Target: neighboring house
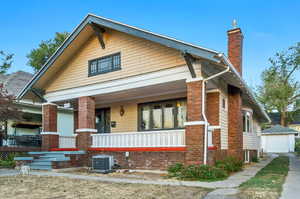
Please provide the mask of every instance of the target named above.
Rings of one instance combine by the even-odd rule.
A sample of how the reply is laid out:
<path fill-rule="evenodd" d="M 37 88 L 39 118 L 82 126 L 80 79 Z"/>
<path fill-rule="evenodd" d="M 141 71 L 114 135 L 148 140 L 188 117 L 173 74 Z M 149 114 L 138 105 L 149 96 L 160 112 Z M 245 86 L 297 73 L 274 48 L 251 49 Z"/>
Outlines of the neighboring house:
<path fill-rule="evenodd" d="M 43 104 L 43 150 L 69 150 L 58 144 L 62 132 L 57 130 L 56 120 L 58 107 L 69 103 L 74 110 L 74 124 L 77 136 L 77 144 L 71 147 L 88 152 L 88 159 L 95 154 L 112 154 L 120 166 L 128 168 L 135 168 L 164 169 L 169 165 L 180 161 L 186 165 L 195 164 L 213 164 L 215 160 L 221 159 L 229 155 L 248 161 L 258 154 L 260 142 L 259 135 L 261 123 L 270 121 L 266 113 L 255 99 L 253 94 L 242 78 L 242 48 L 243 36 L 241 31 L 238 27 L 228 31 L 228 58 L 219 52 L 160 35 L 104 18 L 89 14 L 70 35 L 62 45 L 25 87 L 17 98 L 22 99 L 30 99 L 36 95 L 31 90 L 40 90 L 41 97 L 48 102 Z M 85 159 L 85 164 L 89 164 L 90 160 Z"/>
<path fill-rule="evenodd" d="M 279 126 L 281 125 L 276 125 L 272 127 L 264 130 L 263 129 L 261 137 L 262 139 L 262 148 L 263 152 L 284 153 L 290 152 L 294 152 L 295 148 L 295 135 L 299 133 L 299 132 L 293 129 L 287 127 Z"/>
<path fill-rule="evenodd" d="M 288 127 L 297 131 L 300 132 L 300 113 L 298 110 L 293 116 L 293 121 L 292 121 L 288 123 Z M 280 113 L 276 112 L 277 113 L 269 113 L 269 115 L 272 121 L 271 125 L 273 126 L 276 125 L 280 125 Z M 295 137 L 300 138 L 300 133 L 299 133 L 295 135 L 297 136 Z"/>
<path fill-rule="evenodd" d="M 22 120 L 18 121 L 14 120 L 10 120 L 6 123 L 1 125 L 5 135 L 5 139 L 3 143 L 4 146 L 27 145 L 38 146 L 40 142 L 39 142 L 37 137 L 40 133 L 42 125 L 42 107 L 41 103 L 36 102 L 37 98 L 33 98 L 30 100 L 24 100 L 16 102 L 17 106 L 22 113 Z M 1 83 L 3 84 L 9 95 L 16 96 L 28 82 L 32 79 L 33 75 L 29 73 L 20 71 L 7 75 L 1 75 Z M 58 131 L 60 131 L 62 135 L 72 135 L 74 130 L 73 125 L 73 111 L 70 109 L 60 108 L 58 115 Z"/>

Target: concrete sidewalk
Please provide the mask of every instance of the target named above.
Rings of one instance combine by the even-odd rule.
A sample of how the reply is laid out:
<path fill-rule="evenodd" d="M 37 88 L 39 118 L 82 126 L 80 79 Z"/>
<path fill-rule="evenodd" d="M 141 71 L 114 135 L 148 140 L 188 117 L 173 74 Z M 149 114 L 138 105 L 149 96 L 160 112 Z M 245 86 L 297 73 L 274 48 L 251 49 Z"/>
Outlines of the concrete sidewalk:
<path fill-rule="evenodd" d="M 299 187 L 300 179 L 300 158 L 292 154 L 287 155 L 289 156 L 290 162 L 288 175 L 285 182 L 283 186 L 283 191 L 281 197 L 281 199 L 293 199 L 300 198 L 300 185 Z"/>

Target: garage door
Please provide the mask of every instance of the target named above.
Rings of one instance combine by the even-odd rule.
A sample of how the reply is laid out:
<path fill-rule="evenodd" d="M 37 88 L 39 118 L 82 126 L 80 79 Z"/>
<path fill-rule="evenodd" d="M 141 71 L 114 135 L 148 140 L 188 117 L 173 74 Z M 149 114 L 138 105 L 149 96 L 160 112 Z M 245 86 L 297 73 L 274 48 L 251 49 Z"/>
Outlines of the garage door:
<path fill-rule="evenodd" d="M 272 136 L 266 136 L 266 148 L 267 152 L 284 153 L 290 152 L 289 151 L 289 136 L 283 135 L 274 135 Z"/>

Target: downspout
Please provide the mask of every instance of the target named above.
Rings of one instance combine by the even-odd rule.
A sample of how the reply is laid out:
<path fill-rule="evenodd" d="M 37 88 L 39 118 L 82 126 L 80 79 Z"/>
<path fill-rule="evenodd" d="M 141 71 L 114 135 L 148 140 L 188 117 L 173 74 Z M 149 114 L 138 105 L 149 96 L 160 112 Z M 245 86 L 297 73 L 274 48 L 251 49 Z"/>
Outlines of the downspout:
<path fill-rule="evenodd" d="M 208 126 L 209 126 L 205 111 L 205 92 L 205 85 L 207 81 L 217 77 L 225 73 L 229 72 L 230 68 L 229 64 L 227 64 L 227 68 L 225 70 L 211 76 L 204 79 L 203 78 L 202 85 L 202 115 L 205 123 L 204 128 L 204 165 L 208 164 L 207 163 L 207 157 L 208 139 L 207 141 L 208 133 Z M 218 54 L 218 57 L 223 59 L 224 61 L 224 55 L 222 54 Z"/>

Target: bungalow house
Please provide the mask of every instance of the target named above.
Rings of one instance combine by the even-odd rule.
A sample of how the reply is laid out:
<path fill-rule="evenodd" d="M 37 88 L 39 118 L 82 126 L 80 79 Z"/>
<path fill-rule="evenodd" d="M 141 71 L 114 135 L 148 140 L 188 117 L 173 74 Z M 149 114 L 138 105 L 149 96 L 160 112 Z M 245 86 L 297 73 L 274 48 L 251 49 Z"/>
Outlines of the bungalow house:
<path fill-rule="evenodd" d="M 11 119 L 4 123 L 0 124 L 0 131 L 3 135 L 0 136 L 0 146 L 11 147 L 40 147 L 41 143 L 40 135 L 42 124 L 42 106 L 38 97 L 33 97 L 33 98 L 16 102 L 17 107 L 22 113 L 22 120 L 17 120 Z M 0 84 L 2 84 L 9 95 L 16 97 L 20 92 L 24 86 L 32 79 L 33 75 L 30 73 L 22 71 L 18 71 L 8 75 L 0 75 Z M 70 136 L 74 134 L 73 121 L 73 110 L 69 108 L 60 107 L 58 113 L 58 127 L 59 131 L 64 132 L 60 135 L 65 136 Z"/>
<path fill-rule="evenodd" d="M 213 164 L 215 160 L 231 155 L 248 161 L 259 151 L 259 138 L 257 134 L 260 130 L 260 123 L 269 122 L 269 118 L 257 101 L 242 77 L 242 50 L 243 36 L 240 28 L 235 28 L 227 32 L 228 38 L 228 58 L 222 53 L 147 31 L 125 24 L 91 14 L 88 14 L 69 36 L 62 45 L 24 88 L 17 98 L 22 99 L 31 99 L 34 95 L 31 90 L 40 91 L 39 95 L 43 102 L 43 140 L 42 147 L 44 151 L 55 150 L 68 151 L 58 145 L 61 134 L 57 127 L 57 108 L 65 104 L 70 104 L 74 111 L 74 125 L 76 129 L 76 145 L 73 150 L 85 151 L 87 155 L 84 164 L 88 164 L 92 156 L 96 154 L 112 154 L 119 165 L 130 168 L 164 169 L 169 165 L 178 162 L 186 164 Z"/>

